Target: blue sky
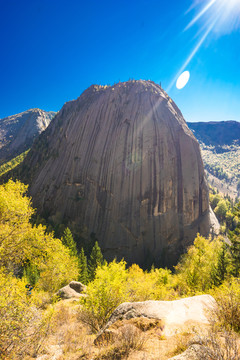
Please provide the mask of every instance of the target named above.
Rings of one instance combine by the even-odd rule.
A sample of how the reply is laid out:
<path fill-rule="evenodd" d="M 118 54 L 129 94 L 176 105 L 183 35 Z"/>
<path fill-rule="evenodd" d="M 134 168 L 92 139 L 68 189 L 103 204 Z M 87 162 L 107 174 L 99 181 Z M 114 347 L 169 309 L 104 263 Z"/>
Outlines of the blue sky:
<path fill-rule="evenodd" d="M 240 22 L 240 0 L 188 0 L 184 1 L 174 0 L 170 1 L 154 0 L 89 1 L 75 0 L 14 0 L 0 0 L 0 47 L 1 51 L 0 62 L 0 118 L 36 107 L 46 110 L 58 111 L 65 102 L 76 98 L 91 84 L 110 84 L 131 79 L 150 79 L 161 84 L 177 104 L 187 121 L 236 120 L 240 121 Z M 178 74 L 185 70 L 190 71 L 190 80 L 184 88 L 179 91 L 175 86 L 175 81 Z"/>

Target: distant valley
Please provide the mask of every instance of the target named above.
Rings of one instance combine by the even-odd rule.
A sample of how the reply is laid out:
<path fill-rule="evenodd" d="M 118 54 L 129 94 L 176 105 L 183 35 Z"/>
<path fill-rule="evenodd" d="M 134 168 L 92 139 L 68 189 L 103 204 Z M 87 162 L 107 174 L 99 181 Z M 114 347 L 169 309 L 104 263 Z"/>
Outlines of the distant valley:
<path fill-rule="evenodd" d="M 240 122 L 234 121 L 220 121 L 218 122 L 200 122 L 192 123 L 188 122 L 188 126 L 192 131 L 199 142 L 201 147 L 202 156 L 209 184 L 217 189 L 221 193 L 229 196 L 233 199 L 240 196 Z"/>

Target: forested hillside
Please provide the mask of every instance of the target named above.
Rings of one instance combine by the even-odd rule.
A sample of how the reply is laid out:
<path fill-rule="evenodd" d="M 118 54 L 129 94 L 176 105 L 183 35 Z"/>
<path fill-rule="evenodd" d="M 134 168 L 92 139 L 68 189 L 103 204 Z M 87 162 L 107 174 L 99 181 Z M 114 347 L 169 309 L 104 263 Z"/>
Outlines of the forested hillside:
<path fill-rule="evenodd" d="M 221 121 L 219 122 L 210 122 L 188 123 L 189 128 L 191 129 L 198 140 L 201 147 L 202 155 L 209 184 L 218 189 L 219 192 L 225 195 L 229 195 L 233 199 L 240 196 L 240 123 L 235 121 Z"/>
<path fill-rule="evenodd" d="M 32 224 L 33 211 L 30 200 L 25 194 L 27 188 L 19 182 L 10 181 L 0 187 L 0 315 L 1 319 L 0 334 L 0 359 L 51 359 L 59 354 L 58 359 L 66 360 L 87 359 L 101 360 L 130 359 L 159 359 L 159 355 L 165 360 L 185 350 L 196 332 L 189 329 L 186 336 L 182 333 L 165 337 L 163 333 L 164 326 L 161 321 L 140 318 L 135 314 L 130 322 L 123 322 L 121 330 L 116 338 L 110 338 L 104 342 L 96 343 L 98 331 L 105 326 L 111 314 L 117 306 L 126 301 L 167 300 L 207 293 L 213 295 L 217 302 L 211 315 L 212 326 L 205 340 L 197 333 L 207 350 L 214 354 L 219 351 L 237 354 L 239 324 L 240 294 L 239 280 L 240 232 L 239 223 L 230 234 L 231 243 L 226 244 L 221 237 L 213 241 L 198 235 L 193 244 L 182 257 L 174 271 L 152 267 L 150 271 L 144 271 L 134 263 L 130 268 L 124 260 L 107 263 L 103 258 L 97 242 L 87 258 L 83 248 L 78 252 L 70 230 L 65 228 L 61 240 L 55 238 L 53 233 L 47 233 L 45 226 Z M 77 278 L 87 284 L 83 295 L 71 300 L 61 300 L 56 290 Z M 240 203 L 235 210 L 235 215 L 239 221 Z M 238 359 L 237 356 L 223 359 Z M 221 340 L 224 335 L 225 343 Z"/>

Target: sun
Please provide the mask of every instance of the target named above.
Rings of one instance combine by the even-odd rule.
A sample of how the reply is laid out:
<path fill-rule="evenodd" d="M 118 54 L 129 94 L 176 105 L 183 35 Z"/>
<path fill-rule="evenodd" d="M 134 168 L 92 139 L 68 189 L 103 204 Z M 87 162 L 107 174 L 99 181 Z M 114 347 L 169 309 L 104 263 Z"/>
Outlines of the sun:
<path fill-rule="evenodd" d="M 220 1 L 226 5 L 226 6 L 231 8 L 238 7 L 240 10 L 240 0 L 222 0 Z"/>
<path fill-rule="evenodd" d="M 240 12 L 240 0 L 217 0 L 215 1 L 215 5 L 216 11 L 218 7 L 219 9 L 223 14 L 226 17 L 230 15 L 239 16 Z"/>
<path fill-rule="evenodd" d="M 200 23 L 201 28 L 204 29 L 212 27 L 213 31 L 220 33 L 228 33 L 236 29 L 240 28 L 240 0 L 204 0 L 199 3 L 199 0 L 195 0 L 196 4 L 196 7 L 201 7 L 193 19 L 189 22 L 185 28 L 185 32 L 186 31 L 197 23 Z M 203 6 L 199 6 L 200 3 Z"/>
<path fill-rule="evenodd" d="M 195 10 L 195 15 L 182 31 L 184 32 L 197 25 L 199 26 L 197 32 L 200 36 L 195 46 L 167 88 L 168 93 L 175 84 L 176 84 L 177 89 L 182 89 L 188 82 L 190 75 L 189 71 L 184 71 L 211 33 L 215 33 L 216 38 L 240 29 L 240 0 L 193 0 L 193 4 L 187 13 L 193 9 Z"/>
<path fill-rule="evenodd" d="M 212 10 L 210 15 L 213 19 L 216 15 L 218 17 L 218 21 L 216 24 L 215 28 L 216 32 L 220 33 L 230 33 L 235 30 L 240 28 L 240 0 L 216 0 L 211 10 Z"/>

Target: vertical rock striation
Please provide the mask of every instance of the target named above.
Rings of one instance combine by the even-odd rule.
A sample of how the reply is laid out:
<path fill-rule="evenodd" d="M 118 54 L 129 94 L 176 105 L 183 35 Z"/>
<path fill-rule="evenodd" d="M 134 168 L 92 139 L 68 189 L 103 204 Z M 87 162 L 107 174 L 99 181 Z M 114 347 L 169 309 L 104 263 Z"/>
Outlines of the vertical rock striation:
<path fill-rule="evenodd" d="M 129 262 L 136 262 L 142 265 L 147 262 L 164 266 L 174 264 L 183 250 L 192 242 L 197 232 L 207 235 L 209 231 L 209 215 L 208 192 L 198 143 L 186 123 L 179 109 L 160 86 L 150 81 L 140 80 L 117 84 L 111 87 L 94 85 L 87 89 L 77 100 L 65 104 L 45 132 L 35 143 L 24 164 L 26 177 L 31 179 L 30 193 L 36 207 L 57 222 L 67 221 L 73 229 L 86 229 L 88 234 L 95 233 L 106 258 L 110 259 L 123 257 Z"/>

